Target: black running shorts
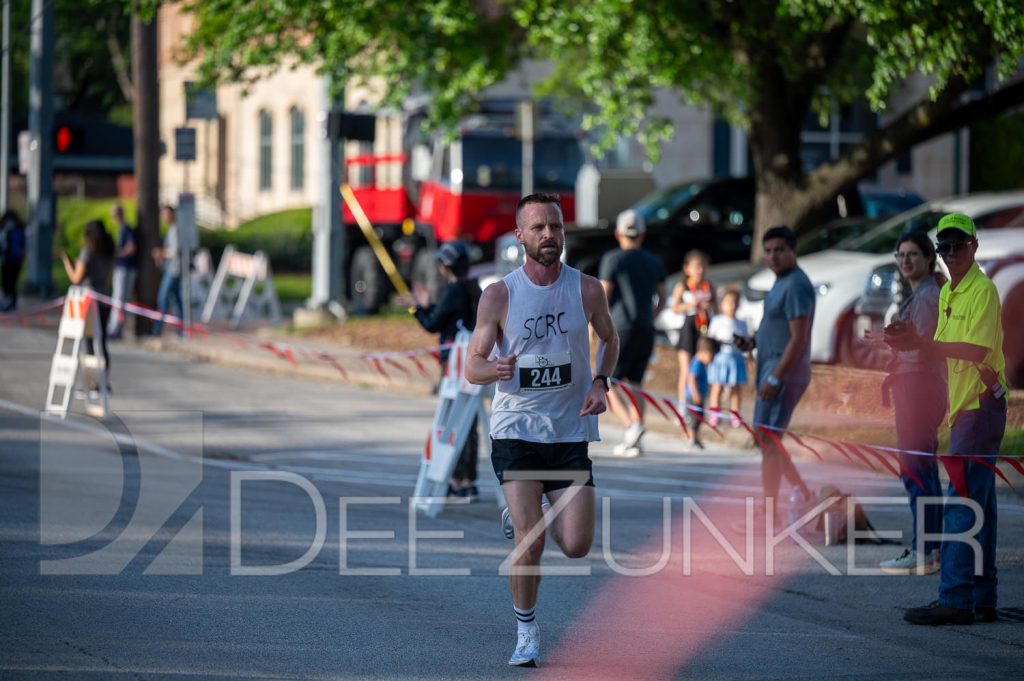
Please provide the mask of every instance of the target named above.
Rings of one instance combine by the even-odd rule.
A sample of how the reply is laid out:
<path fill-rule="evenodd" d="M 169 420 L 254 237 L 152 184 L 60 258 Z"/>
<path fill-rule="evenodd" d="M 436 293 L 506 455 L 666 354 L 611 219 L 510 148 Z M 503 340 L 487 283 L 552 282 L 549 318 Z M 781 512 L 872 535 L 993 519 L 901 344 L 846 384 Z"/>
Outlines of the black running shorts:
<path fill-rule="evenodd" d="M 618 331 L 620 342 L 620 351 L 617 364 L 613 372 L 613 377 L 622 380 L 628 381 L 638 385 L 642 383 L 654 348 L 655 334 L 653 327 L 644 327 L 640 326 Z"/>
<path fill-rule="evenodd" d="M 588 442 L 550 443 L 537 443 L 516 439 L 492 439 L 492 464 L 499 483 L 504 484 L 505 471 L 584 471 L 588 475 L 586 485 L 593 487 L 592 462 L 588 455 Z M 544 492 L 567 488 L 573 483 L 569 478 L 562 480 L 542 480 Z"/>

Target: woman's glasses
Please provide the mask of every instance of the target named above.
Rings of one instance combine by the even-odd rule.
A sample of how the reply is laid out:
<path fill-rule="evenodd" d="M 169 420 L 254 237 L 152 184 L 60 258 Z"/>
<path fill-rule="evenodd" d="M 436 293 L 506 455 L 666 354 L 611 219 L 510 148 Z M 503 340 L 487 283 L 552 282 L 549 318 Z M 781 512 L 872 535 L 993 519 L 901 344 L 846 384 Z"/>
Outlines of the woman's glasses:
<path fill-rule="evenodd" d="M 923 253 L 920 251 L 910 251 L 906 252 L 895 252 L 893 255 L 896 260 L 910 259 L 910 260 L 918 258 L 923 257 Z"/>

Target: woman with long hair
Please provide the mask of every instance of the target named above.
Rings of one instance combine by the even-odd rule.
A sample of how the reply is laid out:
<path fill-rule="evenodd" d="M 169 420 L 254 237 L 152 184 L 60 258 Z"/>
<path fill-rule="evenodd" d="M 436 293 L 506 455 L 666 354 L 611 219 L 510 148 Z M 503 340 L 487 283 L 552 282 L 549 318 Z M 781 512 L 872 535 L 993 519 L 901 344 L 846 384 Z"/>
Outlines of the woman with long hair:
<path fill-rule="evenodd" d="M 86 286 L 99 293 L 109 297 L 114 260 L 115 248 L 113 240 L 101 220 L 91 220 L 85 226 L 82 249 L 73 264 L 66 253 L 61 253 L 64 266 L 71 284 L 77 286 Z M 93 328 L 91 337 L 86 339 L 86 349 L 89 354 L 94 354 L 94 342 L 97 338 L 106 364 L 106 370 L 110 371 L 110 360 L 107 347 L 106 328 L 109 320 L 110 310 L 109 306 L 97 303 L 100 321 L 99 328 Z"/>

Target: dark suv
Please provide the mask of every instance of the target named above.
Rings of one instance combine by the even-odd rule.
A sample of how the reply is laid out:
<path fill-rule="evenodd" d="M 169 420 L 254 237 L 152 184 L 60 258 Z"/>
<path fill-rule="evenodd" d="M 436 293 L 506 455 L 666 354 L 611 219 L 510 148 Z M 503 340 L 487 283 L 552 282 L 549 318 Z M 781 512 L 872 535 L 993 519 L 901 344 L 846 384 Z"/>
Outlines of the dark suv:
<path fill-rule="evenodd" d="M 692 248 L 707 252 L 712 262 L 717 263 L 749 259 L 754 227 L 755 183 L 753 177 L 735 178 L 728 177 L 684 182 L 660 190 L 644 198 L 632 207 L 644 220 L 647 228 L 644 246 L 659 257 L 669 275 L 681 268 L 683 256 Z M 602 254 L 618 246 L 614 234 L 614 226 L 588 229 L 568 229 L 566 233 L 567 262 L 589 274 L 596 274 Z M 859 215 L 864 212 L 860 194 L 854 189 L 844 192 L 813 218 L 813 223 L 822 223 L 841 215 Z"/>

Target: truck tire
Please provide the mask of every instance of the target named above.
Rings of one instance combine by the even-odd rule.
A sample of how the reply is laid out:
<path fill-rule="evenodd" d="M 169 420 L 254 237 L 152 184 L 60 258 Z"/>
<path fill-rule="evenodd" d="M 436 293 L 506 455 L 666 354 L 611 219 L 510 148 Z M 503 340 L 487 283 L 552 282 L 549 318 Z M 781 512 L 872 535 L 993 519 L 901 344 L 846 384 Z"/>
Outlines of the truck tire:
<path fill-rule="evenodd" d="M 370 246 L 360 246 L 354 253 L 351 264 L 349 293 L 354 312 L 358 314 L 375 314 L 387 302 L 388 287 L 384 271 L 377 260 Z"/>
<path fill-rule="evenodd" d="M 438 266 L 435 249 L 428 247 L 423 247 L 416 252 L 413 262 L 412 275 L 412 286 L 423 285 L 429 293 L 431 301 L 437 302 L 445 284 L 441 276 Z"/>

